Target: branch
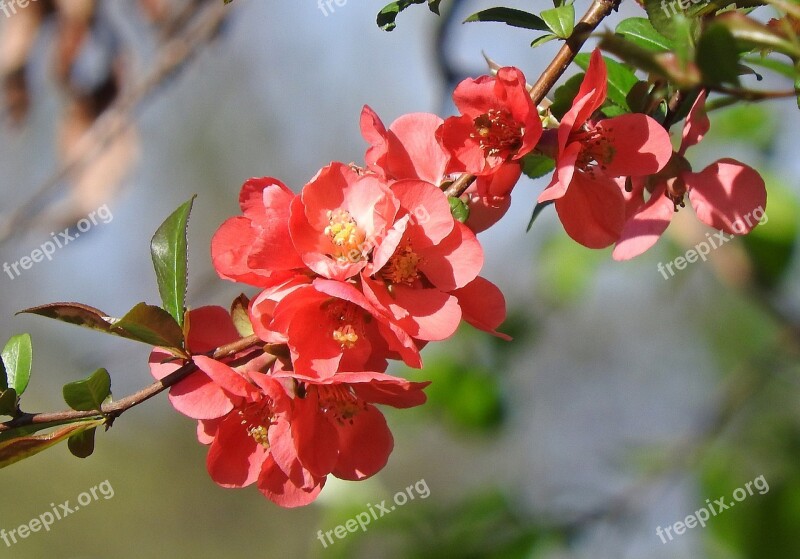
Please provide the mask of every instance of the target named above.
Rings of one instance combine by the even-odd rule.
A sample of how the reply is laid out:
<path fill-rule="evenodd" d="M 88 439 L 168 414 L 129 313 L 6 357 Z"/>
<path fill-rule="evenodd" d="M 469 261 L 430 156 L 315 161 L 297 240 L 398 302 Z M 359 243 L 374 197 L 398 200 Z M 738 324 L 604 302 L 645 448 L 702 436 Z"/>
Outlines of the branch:
<path fill-rule="evenodd" d="M 593 0 L 592 4 L 575 27 L 572 33 L 562 46 L 554 58 L 530 89 L 530 96 L 537 107 L 564 73 L 577 55 L 591 34 L 612 11 L 617 9 L 621 0 Z M 475 180 L 475 176 L 468 174 L 463 174 L 444 191 L 447 196 L 457 197 L 462 195 Z"/>
<path fill-rule="evenodd" d="M 129 409 L 136 406 L 171 387 L 199 369 L 192 362 L 188 362 L 162 379 L 137 392 L 110 404 L 102 406 L 100 413 L 105 416 L 110 418 L 110 422 Z M 0 433 L 19 427 L 38 424 L 73 421 L 98 416 L 98 410 L 82 411 L 66 410 L 61 412 L 43 413 L 24 413 L 11 420 L 0 424 Z M 253 335 L 220 347 L 206 354 L 215 359 L 221 359 L 259 345 L 264 344 L 257 336 Z"/>

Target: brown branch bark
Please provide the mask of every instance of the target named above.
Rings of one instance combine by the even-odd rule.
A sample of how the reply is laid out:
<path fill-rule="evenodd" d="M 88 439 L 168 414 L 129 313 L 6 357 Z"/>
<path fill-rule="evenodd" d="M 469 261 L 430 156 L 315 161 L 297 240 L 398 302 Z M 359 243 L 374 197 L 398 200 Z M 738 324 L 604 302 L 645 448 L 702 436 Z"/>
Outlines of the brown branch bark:
<path fill-rule="evenodd" d="M 7 422 L 0 424 L 0 433 L 19 427 L 31 425 L 70 421 L 96 417 L 102 415 L 108 417 L 110 424 L 117 417 L 129 409 L 136 406 L 169 388 L 192 373 L 198 370 L 193 362 L 188 362 L 172 373 L 137 392 L 119 400 L 103 406 L 100 414 L 96 411 L 83 411 L 67 410 L 59 412 L 43 413 L 24 413 Z M 218 348 L 207 354 L 215 359 L 221 359 L 258 345 L 264 344 L 257 336 L 253 335 Z"/>

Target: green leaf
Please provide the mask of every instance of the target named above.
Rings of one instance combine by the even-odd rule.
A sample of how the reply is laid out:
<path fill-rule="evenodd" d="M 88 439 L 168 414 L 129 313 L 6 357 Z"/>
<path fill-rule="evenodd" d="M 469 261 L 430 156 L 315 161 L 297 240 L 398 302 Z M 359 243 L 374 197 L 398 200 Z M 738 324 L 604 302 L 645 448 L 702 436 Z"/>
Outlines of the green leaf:
<path fill-rule="evenodd" d="M 679 0 L 644 0 L 644 7 L 648 15 L 648 19 L 655 30 L 660 34 L 669 39 L 674 39 L 674 25 L 673 17 L 677 14 L 682 13 L 678 4 Z"/>
<path fill-rule="evenodd" d="M 469 16 L 464 22 L 497 22 L 504 23 L 510 26 L 515 27 L 534 30 L 548 31 L 549 27 L 542 19 L 535 15 L 521 10 L 510 8 L 500 7 L 496 7 L 480 11 Z"/>
<path fill-rule="evenodd" d="M 128 337 L 155 346 L 179 349 L 183 347 L 183 332 L 174 317 L 159 307 L 148 305 L 142 302 L 133 307 L 123 318 L 114 323 L 115 328 L 120 329 L 126 333 Z"/>
<path fill-rule="evenodd" d="M 95 428 L 104 423 L 106 419 L 92 419 L 90 420 L 83 420 L 58 429 L 50 433 L 38 435 L 14 437 L 0 441 L 0 469 L 34 455 L 63 441 L 68 439 L 72 436 L 88 429 Z"/>
<path fill-rule="evenodd" d="M 726 27 L 738 44 L 736 48 L 749 49 L 764 49 L 775 50 L 795 59 L 800 58 L 800 46 L 788 40 L 768 27 L 739 12 L 726 12 L 714 20 L 714 25 L 721 25 Z"/>
<path fill-rule="evenodd" d="M 670 53 L 656 53 L 632 43 L 617 35 L 610 33 L 604 33 L 599 44 L 600 48 L 614 55 L 630 66 L 664 77 L 673 82 L 675 86 L 686 89 L 691 88 L 699 84 L 700 78 L 699 72 L 692 66 L 684 67 L 677 63 L 676 56 Z"/>
<path fill-rule="evenodd" d="M 73 455 L 79 458 L 87 458 L 93 453 L 95 446 L 95 440 L 96 426 L 88 429 L 78 432 L 70 436 L 68 440 L 68 448 Z"/>
<path fill-rule="evenodd" d="M 558 39 L 558 37 L 552 33 L 548 33 L 548 34 L 538 37 L 532 41 L 530 47 L 534 48 L 542 45 L 553 40 Z"/>
<path fill-rule="evenodd" d="M 522 160 L 522 172 L 528 177 L 532 179 L 537 179 L 552 172 L 555 167 L 555 162 L 552 158 L 545 155 L 531 153 L 525 156 Z"/>
<path fill-rule="evenodd" d="M 554 117 L 560 120 L 571 107 L 573 101 L 579 90 L 584 77 L 586 73 L 580 73 L 571 77 L 561 86 L 557 88 L 554 94 L 553 101 L 550 110 Z"/>
<path fill-rule="evenodd" d="M 547 27 L 559 38 L 566 39 L 571 35 L 574 28 L 575 16 L 574 6 L 570 4 L 542 11 L 540 15 L 542 20 L 546 23 Z"/>
<path fill-rule="evenodd" d="M 187 229 L 189 216 L 195 195 L 168 217 L 156 232 L 151 242 L 151 253 L 160 293 L 165 310 L 174 317 L 179 326 L 183 326 L 185 307 L 185 298 L 187 286 Z"/>
<path fill-rule="evenodd" d="M 631 68 L 607 57 L 603 57 L 607 68 L 607 81 L 608 83 L 607 96 L 609 100 L 629 112 L 627 97 L 631 90 L 639 81 L 634 72 Z M 574 62 L 584 70 L 588 69 L 590 55 L 586 53 L 577 55 Z"/>
<path fill-rule="evenodd" d="M 151 239 L 151 254 L 157 278 L 160 293 L 165 310 L 174 317 L 179 326 L 183 325 L 185 310 L 185 298 L 188 278 L 187 271 L 187 233 L 188 221 L 196 195 L 174 211 L 162 224 Z"/>
<path fill-rule="evenodd" d="M 17 415 L 18 409 L 18 397 L 16 391 L 12 388 L 6 388 L 0 392 L 0 415 L 14 416 Z"/>
<path fill-rule="evenodd" d="M 672 41 L 664 36 L 656 30 L 647 18 L 640 18 L 636 17 L 626 19 L 619 23 L 614 32 L 627 40 L 643 48 L 657 52 L 667 52 L 672 50 L 673 46 Z"/>
<path fill-rule="evenodd" d="M 107 314 L 100 310 L 89 306 L 78 303 L 65 303 L 59 302 L 33 307 L 19 311 L 17 314 L 25 313 L 38 315 L 106 333 L 113 333 L 110 319 Z"/>
<path fill-rule="evenodd" d="M 754 55 L 743 57 L 742 60 L 748 64 L 759 66 L 777 73 L 788 79 L 794 80 L 798 74 L 798 70 L 795 69 L 793 65 L 766 56 Z"/>
<path fill-rule="evenodd" d="M 544 209 L 555 202 L 551 200 L 546 202 L 538 202 L 535 206 L 528 224 L 526 228 L 526 233 L 530 231 L 535 221 Z"/>
<path fill-rule="evenodd" d="M 393 31 L 396 27 L 396 18 L 399 14 L 401 12 L 410 6 L 416 4 L 421 4 L 426 2 L 426 0 L 400 0 L 389 3 L 377 14 L 377 23 L 380 28 L 386 31 Z"/>
<path fill-rule="evenodd" d="M 111 380 L 108 372 L 105 368 L 100 368 L 87 378 L 82 380 L 66 384 L 63 388 L 63 396 L 66 403 L 73 409 L 79 411 L 90 411 L 94 410 L 101 411 L 102 405 L 106 399 L 110 397 Z"/>
<path fill-rule="evenodd" d="M 698 42 L 696 58 L 696 62 L 706 83 L 717 86 L 726 83 L 739 85 L 739 59 L 736 42 L 732 34 L 723 24 L 712 23 L 705 31 Z"/>
<path fill-rule="evenodd" d="M 450 196 L 448 199 L 450 205 L 451 213 L 456 220 L 464 224 L 468 218 L 470 213 L 469 208 L 460 198 Z"/>
<path fill-rule="evenodd" d="M 32 365 L 32 344 L 30 335 L 26 333 L 11 337 L 2 351 L 2 359 L 6 373 L 6 387 L 13 388 L 16 392 L 17 396 L 21 396 L 28 386 Z"/>
<path fill-rule="evenodd" d="M 25 313 L 34 314 L 114 335 L 151 345 L 158 345 L 150 342 L 157 340 L 164 343 L 163 347 L 175 350 L 176 355 L 184 355 L 182 348 L 183 333 L 179 325 L 176 329 L 168 323 L 177 325 L 174 318 L 162 309 L 152 312 L 143 312 L 144 318 L 138 320 L 139 312 L 122 319 L 116 319 L 109 316 L 104 312 L 89 306 L 77 303 L 53 303 L 23 310 L 18 313 Z M 156 331 L 158 336 L 141 332 L 142 328 L 137 326 L 140 322 Z M 140 307 L 157 308 L 140 303 L 129 314 Z"/>
<path fill-rule="evenodd" d="M 240 336 L 247 337 L 254 334 L 253 327 L 248 313 L 249 299 L 246 295 L 240 294 L 232 303 L 230 313 L 235 327 Z"/>

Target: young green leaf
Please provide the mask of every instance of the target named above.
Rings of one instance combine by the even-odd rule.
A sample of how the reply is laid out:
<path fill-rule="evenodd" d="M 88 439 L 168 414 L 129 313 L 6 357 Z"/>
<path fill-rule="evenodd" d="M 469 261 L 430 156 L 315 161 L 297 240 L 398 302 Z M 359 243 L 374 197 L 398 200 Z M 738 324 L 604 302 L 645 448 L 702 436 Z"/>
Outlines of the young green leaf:
<path fill-rule="evenodd" d="M 736 42 L 732 34 L 723 24 L 712 23 L 705 31 L 699 40 L 697 46 L 696 63 L 700 69 L 705 82 L 716 86 L 726 83 L 739 85 L 739 57 Z"/>
<path fill-rule="evenodd" d="M 95 445 L 95 440 L 96 426 L 88 429 L 78 432 L 70 436 L 68 440 L 68 448 L 73 455 L 79 458 L 87 458 L 93 453 Z"/>
<path fill-rule="evenodd" d="M 111 380 L 108 371 L 102 367 L 85 379 L 67 384 L 63 387 L 63 396 L 66 403 L 73 409 L 79 411 L 90 411 L 94 410 L 101 411 L 102 404 L 110 395 Z"/>
<path fill-rule="evenodd" d="M 162 309 L 141 303 L 121 319 L 112 318 L 102 311 L 98 309 L 77 303 L 53 303 L 27 309 L 19 312 L 34 314 L 58 320 L 151 345 L 157 345 L 178 350 L 177 353 L 182 353 L 183 341 L 182 331 L 172 316 Z M 144 311 L 143 308 L 158 309 L 157 311 Z M 131 315 L 135 309 L 140 310 Z"/>
<path fill-rule="evenodd" d="M 448 199 L 450 206 L 451 212 L 454 218 L 461 223 L 465 223 L 468 218 L 470 213 L 469 208 L 460 198 L 450 196 Z"/>
<path fill-rule="evenodd" d="M 534 30 L 548 31 L 549 27 L 541 18 L 531 13 L 516 9 L 501 7 L 494 7 L 477 12 L 465 19 L 463 23 L 472 22 L 497 22 L 504 23 L 510 26 L 515 27 Z"/>
<path fill-rule="evenodd" d="M 252 324 L 249 316 L 248 309 L 250 301 L 246 295 L 240 294 L 232 303 L 230 312 L 233 323 L 240 336 L 245 337 L 252 335 L 254 332 Z"/>
<path fill-rule="evenodd" d="M 16 392 L 17 396 L 21 396 L 26 389 L 30 378 L 32 363 L 32 344 L 30 335 L 26 333 L 11 337 L 2 351 L 2 359 L 6 373 L 6 387 L 13 388 Z"/>
<path fill-rule="evenodd" d="M 15 416 L 18 410 L 18 399 L 16 391 L 12 388 L 7 388 L 0 391 L 0 415 Z"/>
<path fill-rule="evenodd" d="M 531 153 L 525 156 L 522 160 L 523 167 L 522 172 L 528 177 L 532 179 L 537 179 L 552 172 L 555 167 L 555 162 L 552 158 L 545 155 Z"/>
<path fill-rule="evenodd" d="M 166 219 L 156 232 L 151 242 L 151 253 L 157 279 L 159 290 L 165 310 L 174 317 L 179 326 L 183 326 L 185 307 L 185 297 L 187 286 L 187 225 L 193 202 L 194 197 L 182 205 Z"/>
<path fill-rule="evenodd" d="M 538 37 L 532 41 L 530 47 L 535 48 L 553 40 L 558 39 L 558 37 L 551 33 L 549 33 Z"/>
<path fill-rule="evenodd" d="M 526 228 L 526 233 L 530 231 L 535 221 L 544 209 L 554 203 L 554 201 L 548 201 L 546 202 L 538 202 L 535 206 L 528 224 Z"/>
<path fill-rule="evenodd" d="M 641 18 L 635 17 L 626 19 L 619 23 L 615 30 L 616 34 L 620 35 L 629 41 L 642 47 L 657 52 L 667 52 L 673 49 L 672 41 L 661 34 L 656 30 L 647 18 Z"/>
<path fill-rule="evenodd" d="M 560 120 L 571 107 L 573 101 L 579 90 L 584 77 L 586 73 L 580 73 L 571 77 L 562 85 L 556 89 L 553 98 L 553 102 L 549 109 L 554 117 Z"/>
<path fill-rule="evenodd" d="M 181 349 L 184 343 L 182 329 L 172 315 L 159 307 L 148 305 L 142 302 L 133 307 L 125 316 L 115 323 L 114 327 L 124 331 L 128 337 L 154 346 Z"/>
<path fill-rule="evenodd" d="M 575 17 L 575 13 L 573 4 L 567 4 L 562 6 L 542 11 L 540 15 L 541 19 L 545 22 L 548 28 L 559 38 L 566 39 L 571 35 L 574 28 Z"/>
<path fill-rule="evenodd" d="M 629 110 L 627 96 L 630 91 L 639 81 L 634 72 L 631 68 L 607 57 L 604 57 L 607 70 L 607 83 L 608 81 L 607 95 L 608 99 L 623 109 Z M 588 67 L 590 58 L 589 54 L 584 53 L 576 56 L 575 63 L 585 71 Z"/>
<path fill-rule="evenodd" d="M 389 3 L 378 13 L 376 21 L 379 27 L 386 31 L 393 31 L 396 27 L 396 18 L 399 14 L 401 12 L 410 6 L 416 4 L 421 4 L 426 2 L 426 0 L 400 0 Z M 433 4 L 428 6 L 433 8 Z"/>
<path fill-rule="evenodd" d="M 76 434 L 103 424 L 106 419 L 90 419 L 59 428 L 52 432 L 42 435 L 22 436 L 5 439 L 0 442 L 0 469 L 34 455 L 63 441 Z"/>

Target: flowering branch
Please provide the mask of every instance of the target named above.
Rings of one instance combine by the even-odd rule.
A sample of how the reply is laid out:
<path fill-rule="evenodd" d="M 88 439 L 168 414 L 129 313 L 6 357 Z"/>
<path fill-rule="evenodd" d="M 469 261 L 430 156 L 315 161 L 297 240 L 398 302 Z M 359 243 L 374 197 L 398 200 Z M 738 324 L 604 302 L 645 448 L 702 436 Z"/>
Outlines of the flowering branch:
<path fill-rule="evenodd" d="M 535 105 L 539 105 L 558 80 L 562 76 L 574 59 L 580 52 L 582 47 L 591 34 L 612 11 L 617 9 L 621 0 L 594 0 L 554 58 L 530 89 L 530 95 Z M 449 197 L 460 197 L 474 181 L 476 177 L 466 172 L 448 186 L 444 193 Z"/>
<path fill-rule="evenodd" d="M 38 424 L 59 423 L 95 417 L 101 415 L 108 418 L 109 424 L 117 417 L 126 411 L 140 404 L 158 394 L 168 389 L 199 369 L 193 362 L 188 362 L 162 379 L 122 399 L 101 407 L 99 415 L 96 410 L 86 411 L 65 410 L 60 412 L 46 413 L 24 413 L 0 425 L 0 433 L 19 427 Z M 264 344 L 257 336 L 253 335 L 222 346 L 206 354 L 214 359 L 221 359 L 235 354 L 247 349 Z"/>

